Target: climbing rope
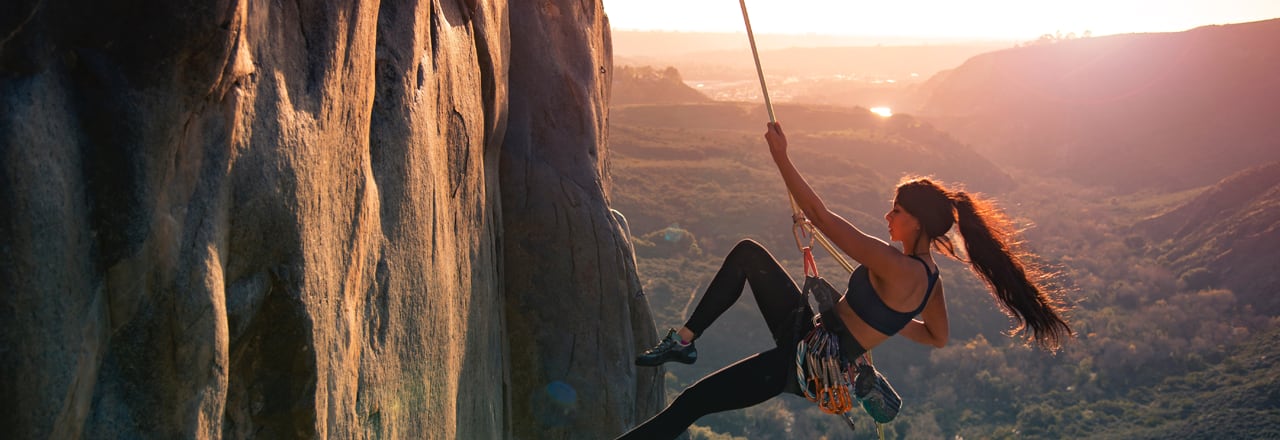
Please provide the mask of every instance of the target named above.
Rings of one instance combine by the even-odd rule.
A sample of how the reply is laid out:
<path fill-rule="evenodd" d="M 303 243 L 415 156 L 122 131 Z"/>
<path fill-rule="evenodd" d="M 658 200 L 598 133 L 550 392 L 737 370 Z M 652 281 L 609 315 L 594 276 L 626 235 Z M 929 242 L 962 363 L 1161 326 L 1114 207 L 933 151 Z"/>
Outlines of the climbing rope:
<path fill-rule="evenodd" d="M 848 272 L 852 273 L 854 268 L 806 218 L 792 195 L 788 193 L 793 213 L 793 234 L 801 251 L 806 252 L 807 247 L 801 245 L 801 237 L 810 236 L 811 243 L 815 240 L 825 248 Z M 770 122 L 777 122 L 775 114 L 767 87 L 745 0 L 739 0 L 744 22 L 764 101 Z"/>
<path fill-rule="evenodd" d="M 746 5 L 745 0 L 740 0 L 740 4 L 747 33 L 755 64 L 770 122 L 776 122 L 776 120 L 770 100 L 761 65 Z"/>

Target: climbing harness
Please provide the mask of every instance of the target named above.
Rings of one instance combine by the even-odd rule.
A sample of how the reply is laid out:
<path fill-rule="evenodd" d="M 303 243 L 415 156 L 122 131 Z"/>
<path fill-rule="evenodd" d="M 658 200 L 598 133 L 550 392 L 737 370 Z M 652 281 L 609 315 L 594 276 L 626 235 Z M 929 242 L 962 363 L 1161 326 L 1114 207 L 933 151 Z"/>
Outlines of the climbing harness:
<path fill-rule="evenodd" d="M 876 422 L 879 439 L 884 440 L 883 424 L 895 418 L 901 405 L 901 399 L 888 382 L 873 366 L 870 350 L 863 353 L 859 360 L 846 359 L 841 351 L 839 338 L 833 329 L 825 328 L 819 317 L 815 317 L 813 328 L 797 342 L 796 361 L 796 379 L 804 396 L 817 404 L 825 412 L 838 415 L 853 429 L 852 411 L 855 399 Z M 852 273 L 855 268 L 817 229 L 806 217 L 793 196 L 788 192 L 793 214 L 793 236 L 802 255 L 806 281 L 802 293 L 804 298 L 796 313 L 809 306 L 808 297 L 813 296 L 819 305 L 819 312 L 834 314 L 839 295 L 830 283 L 820 277 L 812 251 L 812 244 L 816 242 L 823 246 L 847 272 Z M 777 122 L 766 84 L 745 0 L 739 0 L 746 30 L 770 123 Z"/>
<path fill-rule="evenodd" d="M 852 410 L 853 402 L 850 391 L 854 377 L 850 374 L 857 371 L 843 353 L 837 329 L 827 327 L 819 314 L 813 318 L 813 326 L 804 337 L 797 342 L 796 355 L 796 373 L 803 395 L 827 413 L 842 415 Z M 833 308 L 839 299 L 839 293 L 824 279 L 819 276 L 809 247 L 803 247 L 806 281 L 802 290 L 805 300 L 796 310 L 797 319 L 803 319 L 808 303 L 807 298 L 812 296 L 818 304 L 818 310 L 828 313 L 835 313 Z M 797 322 L 797 328 L 802 328 L 803 322 Z"/>
<path fill-rule="evenodd" d="M 812 253 L 812 244 L 819 235 L 805 219 L 800 222 L 808 227 L 799 226 L 795 228 L 797 242 L 801 250 L 804 262 L 805 282 L 802 291 L 803 301 L 796 309 L 797 320 L 806 315 L 803 311 L 809 308 L 808 297 L 813 297 L 821 313 L 813 318 L 813 325 L 806 335 L 797 342 L 796 353 L 796 379 L 804 396 L 825 412 L 840 416 L 850 427 L 854 427 L 852 412 L 855 402 L 854 394 L 857 375 L 862 369 L 845 356 L 837 332 L 843 330 L 826 325 L 826 318 L 837 321 L 835 307 L 840 295 L 833 286 L 819 275 Z M 800 242 L 800 236 L 808 236 L 809 244 Z M 803 324 L 797 321 L 797 329 Z"/>

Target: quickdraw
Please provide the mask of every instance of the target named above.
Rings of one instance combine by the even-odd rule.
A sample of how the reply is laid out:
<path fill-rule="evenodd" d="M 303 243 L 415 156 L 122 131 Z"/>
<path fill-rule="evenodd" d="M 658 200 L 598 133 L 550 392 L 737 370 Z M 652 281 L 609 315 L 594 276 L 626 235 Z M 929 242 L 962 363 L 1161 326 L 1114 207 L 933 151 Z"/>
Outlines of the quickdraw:
<path fill-rule="evenodd" d="M 844 360 L 841 354 L 837 336 L 824 328 L 819 322 L 812 331 L 798 343 L 796 357 L 796 371 L 797 379 L 806 398 L 815 403 L 825 412 L 832 414 L 843 414 L 852 410 L 854 401 L 851 391 L 853 382 L 851 374 L 856 371 L 848 361 Z"/>

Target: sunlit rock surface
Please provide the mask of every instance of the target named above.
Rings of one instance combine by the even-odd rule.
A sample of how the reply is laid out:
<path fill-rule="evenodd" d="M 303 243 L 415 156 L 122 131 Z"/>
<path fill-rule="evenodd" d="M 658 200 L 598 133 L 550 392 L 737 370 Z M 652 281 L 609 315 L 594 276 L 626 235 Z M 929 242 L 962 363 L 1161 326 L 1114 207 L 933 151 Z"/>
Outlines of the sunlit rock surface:
<path fill-rule="evenodd" d="M 660 384 L 630 368 L 630 352 L 654 338 L 626 237 L 604 200 L 603 159 L 609 47 L 599 3 L 463 1 L 301 2 L 147 0 L 118 2 L 15 0 L 0 8 L 0 391 L 0 425 L 13 438 L 510 438 L 531 428 L 535 386 L 561 397 L 576 391 L 576 407 L 550 418 L 565 435 L 585 438 L 615 434 L 662 400 Z M 542 297 L 577 306 L 580 313 L 544 317 L 560 311 L 525 305 Z M 558 254 L 519 253 L 545 237 L 556 238 Z M 552 48 L 513 36 L 540 28 Z M 524 168 L 499 177 L 500 155 L 519 154 L 500 163 Z"/>

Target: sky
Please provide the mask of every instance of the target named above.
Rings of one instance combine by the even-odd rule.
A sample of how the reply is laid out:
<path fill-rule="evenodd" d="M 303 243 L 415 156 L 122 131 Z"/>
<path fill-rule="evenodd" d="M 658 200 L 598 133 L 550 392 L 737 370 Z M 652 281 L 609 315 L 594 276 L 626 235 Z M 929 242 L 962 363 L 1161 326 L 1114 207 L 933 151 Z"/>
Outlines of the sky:
<path fill-rule="evenodd" d="M 994 39 L 1033 40 L 1044 34 L 1090 33 L 1095 36 L 1140 32 L 1178 32 L 1205 25 L 1237 23 L 1280 18 L 1280 0 L 905 0 L 746 0 L 753 33 L 819 34 L 956 39 Z M 602 0 L 613 29 L 706 32 L 743 32 L 743 18 L 738 0 Z"/>

